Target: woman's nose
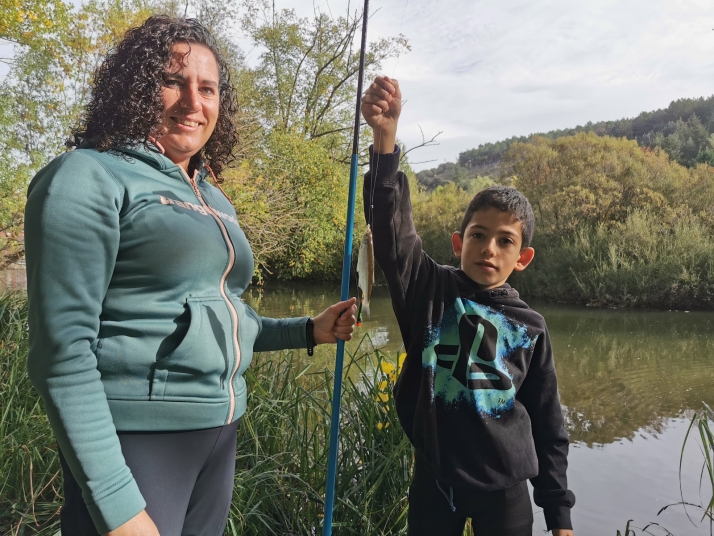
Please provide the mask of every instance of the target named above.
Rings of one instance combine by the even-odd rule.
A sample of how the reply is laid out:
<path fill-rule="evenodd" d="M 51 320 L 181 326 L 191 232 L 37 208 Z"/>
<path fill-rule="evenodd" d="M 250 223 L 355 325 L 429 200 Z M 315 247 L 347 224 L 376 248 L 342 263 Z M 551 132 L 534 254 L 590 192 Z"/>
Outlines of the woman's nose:
<path fill-rule="evenodd" d="M 183 89 L 181 93 L 181 97 L 179 103 L 182 108 L 188 111 L 198 111 L 200 106 L 199 96 L 199 92 L 197 88 L 190 84 L 186 84 Z"/>

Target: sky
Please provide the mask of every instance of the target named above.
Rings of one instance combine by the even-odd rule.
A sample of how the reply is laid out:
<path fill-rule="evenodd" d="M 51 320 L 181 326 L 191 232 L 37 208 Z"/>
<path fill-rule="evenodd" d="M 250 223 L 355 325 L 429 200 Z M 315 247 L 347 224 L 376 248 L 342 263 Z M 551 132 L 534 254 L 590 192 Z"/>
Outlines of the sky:
<path fill-rule="evenodd" d="M 410 41 L 411 51 L 384 64 L 382 73 L 398 79 L 405 102 L 399 126 L 399 138 L 410 148 L 422 142 L 421 128 L 427 139 L 440 132 L 439 145 L 417 149 L 409 154 L 414 170 L 433 167 L 445 161 L 456 161 L 460 152 L 509 137 L 575 126 L 589 121 L 614 120 L 665 107 L 673 100 L 714 95 L 714 0 L 370 0 L 369 40 L 402 34 Z M 362 0 L 274 0 L 277 8 L 295 9 L 300 16 L 311 16 L 315 9 L 339 15 L 362 8 Z M 258 51 L 245 49 L 249 63 L 257 58 Z M 0 80 L 6 69 L 0 63 Z"/>
<path fill-rule="evenodd" d="M 702 0 L 370 0 L 369 40 L 401 33 L 409 39 L 412 51 L 384 65 L 382 73 L 398 79 L 406 103 L 400 120 L 399 137 L 409 148 L 421 143 L 420 127 L 428 139 L 441 130 L 438 146 L 417 149 L 409 155 L 415 170 L 433 167 L 445 161 L 455 161 L 462 151 L 512 136 L 577 126 L 588 121 L 614 120 L 665 107 L 675 99 L 714 95 L 714 1 Z M 337 15 L 346 12 L 347 0 L 274 0 L 277 8 L 295 8 L 299 15 L 308 16 L 316 9 Z M 351 10 L 362 8 L 361 0 L 352 0 Z"/>

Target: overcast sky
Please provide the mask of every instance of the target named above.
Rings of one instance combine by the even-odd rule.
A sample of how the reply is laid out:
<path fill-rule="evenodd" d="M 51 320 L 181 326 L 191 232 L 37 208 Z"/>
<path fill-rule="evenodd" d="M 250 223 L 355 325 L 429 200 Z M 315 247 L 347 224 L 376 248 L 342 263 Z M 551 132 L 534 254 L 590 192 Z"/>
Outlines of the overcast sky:
<path fill-rule="evenodd" d="M 384 65 L 383 73 L 399 79 L 406 102 L 401 118 L 399 136 L 409 147 L 421 142 L 420 125 L 428 138 L 442 130 L 440 145 L 412 152 L 411 162 L 434 161 L 413 166 L 418 170 L 456 159 L 460 152 L 486 142 L 597 121 L 633 117 L 641 112 L 663 108 L 677 98 L 714 95 L 714 0 L 370 0 L 369 39 L 403 33 L 410 41 L 412 51 Z M 338 16 L 347 10 L 348 0 L 275 0 L 276 8 L 294 8 L 301 16 L 310 16 L 315 8 Z M 363 8 L 361 0 L 351 0 L 352 10 Z M 257 52 L 246 50 L 249 62 L 257 57 Z M 0 79 L 6 69 L 0 64 Z"/>
<path fill-rule="evenodd" d="M 414 151 L 412 161 L 437 160 L 414 166 L 417 170 L 456 160 L 458 153 L 486 142 L 597 121 L 633 117 L 643 111 L 664 108 L 674 99 L 714 95 L 714 0 L 370 0 L 369 39 L 402 33 L 410 40 L 411 52 L 384 66 L 384 74 L 398 78 L 407 103 L 401 116 L 399 137 L 410 147 L 420 142 L 419 124 L 427 136 L 443 130 L 440 146 Z M 347 0 L 275 0 L 276 7 L 294 8 L 302 15 L 309 16 L 314 6 L 338 16 L 347 8 Z M 352 9 L 361 8 L 363 2 L 352 0 Z"/>

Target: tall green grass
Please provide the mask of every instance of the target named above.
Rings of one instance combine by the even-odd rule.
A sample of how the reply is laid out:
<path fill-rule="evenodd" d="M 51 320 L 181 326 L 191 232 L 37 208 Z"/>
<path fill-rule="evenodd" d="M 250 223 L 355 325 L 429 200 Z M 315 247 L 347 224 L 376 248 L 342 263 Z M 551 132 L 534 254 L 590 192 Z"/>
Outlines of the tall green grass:
<path fill-rule="evenodd" d="M 330 424 L 333 375 L 328 371 L 298 365 L 301 361 L 293 352 L 258 355 L 246 374 L 249 387 L 248 409 L 239 429 L 235 491 L 226 535 L 300 535 L 321 534 Z M 406 492 L 409 484 L 412 460 L 411 448 L 398 423 L 391 394 L 395 373 L 388 356 L 371 348 L 365 340 L 365 348 L 347 360 L 342 406 L 334 520 L 335 533 L 342 535 L 404 535 L 406 527 Z M 0 535 L 54 535 L 59 529 L 59 509 L 62 502 L 62 483 L 55 443 L 40 400 L 32 388 L 26 374 L 27 334 L 25 295 L 8 293 L 0 297 Z"/>
<path fill-rule="evenodd" d="M 571 235 L 554 240 L 537 234 L 533 244 L 537 252 L 533 262 L 525 271 L 512 276 L 513 284 L 526 299 L 537 299 L 604 306 L 670 309 L 710 309 L 714 304 L 714 238 L 695 217 L 683 216 L 671 225 L 666 225 L 651 213 L 635 210 L 622 223 L 592 227 L 582 226 Z"/>

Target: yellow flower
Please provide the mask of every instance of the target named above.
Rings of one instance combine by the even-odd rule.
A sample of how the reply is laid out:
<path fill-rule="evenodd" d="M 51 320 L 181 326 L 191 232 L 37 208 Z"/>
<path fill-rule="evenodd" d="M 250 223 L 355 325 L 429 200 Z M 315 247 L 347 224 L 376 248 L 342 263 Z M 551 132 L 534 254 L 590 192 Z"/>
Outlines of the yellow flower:
<path fill-rule="evenodd" d="M 376 400 L 379 401 L 384 402 L 388 402 L 389 398 L 389 394 L 385 393 L 378 393 Z"/>
<path fill-rule="evenodd" d="M 388 425 L 390 424 L 389 422 L 385 423 L 379 422 L 378 424 L 377 422 L 377 428 L 380 430 L 385 429 L 390 426 Z"/>
<path fill-rule="evenodd" d="M 381 381 L 378 386 L 379 391 L 383 391 L 387 389 L 388 385 L 387 381 Z"/>
<path fill-rule="evenodd" d="M 395 370 L 395 366 L 390 363 L 384 360 L 381 364 L 381 368 L 384 373 L 387 374 L 392 374 Z"/>

